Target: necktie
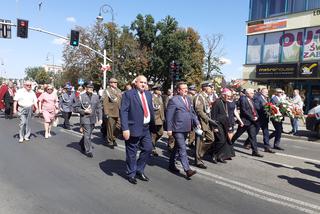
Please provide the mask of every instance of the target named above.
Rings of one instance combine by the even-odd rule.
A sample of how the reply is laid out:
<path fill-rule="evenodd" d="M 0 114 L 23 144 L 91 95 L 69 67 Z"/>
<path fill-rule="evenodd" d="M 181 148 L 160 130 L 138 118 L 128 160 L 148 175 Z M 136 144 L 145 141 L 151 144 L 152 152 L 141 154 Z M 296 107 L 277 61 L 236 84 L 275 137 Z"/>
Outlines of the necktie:
<path fill-rule="evenodd" d="M 253 113 L 253 116 L 256 117 L 257 115 L 257 114 L 252 101 L 251 99 L 247 99 L 249 100 L 249 103 Z"/>
<path fill-rule="evenodd" d="M 148 117 L 148 113 L 147 106 L 144 94 L 144 92 L 140 92 L 141 94 L 142 105 L 143 107 L 144 117 L 147 118 Z"/>
<path fill-rule="evenodd" d="M 186 98 L 187 97 L 183 97 L 183 100 L 186 106 L 187 110 L 189 110 L 189 107 L 188 102 Z"/>

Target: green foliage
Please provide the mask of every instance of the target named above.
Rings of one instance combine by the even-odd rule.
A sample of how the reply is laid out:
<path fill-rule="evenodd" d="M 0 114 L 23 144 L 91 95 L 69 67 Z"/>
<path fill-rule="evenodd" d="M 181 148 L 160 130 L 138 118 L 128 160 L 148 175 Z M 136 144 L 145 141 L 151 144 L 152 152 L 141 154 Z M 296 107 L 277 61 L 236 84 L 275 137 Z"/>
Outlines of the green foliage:
<path fill-rule="evenodd" d="M 25 71 L 26 75 L 25 79 L 28 79 L 33 80 L 39 84 L 46 84 L 51 83 L 51 81 L 52 73 L 50 76 L 50 73 L 46 72 L 44 68 L 42 67 L 27 67 Z"/>

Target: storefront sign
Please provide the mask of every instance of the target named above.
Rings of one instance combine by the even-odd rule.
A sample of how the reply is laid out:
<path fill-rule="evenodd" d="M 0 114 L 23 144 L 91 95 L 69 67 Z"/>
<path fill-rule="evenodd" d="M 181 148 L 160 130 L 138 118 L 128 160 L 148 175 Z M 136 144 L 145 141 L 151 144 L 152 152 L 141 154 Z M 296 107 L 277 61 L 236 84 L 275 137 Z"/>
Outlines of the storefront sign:
<path fill-rule="evenodd" d="M 310 63 L 301 63 L 299 70 L 299 77 L 318 77 L 318 63 L 316 62 L 312 62 Z"/>
<path fill-rule="evenodd" d="M 283 79 L 288 78 L 293 78 L 297 77 L 297 65 L 296 63 L 294 64 L 265 64 L 257 65 L 256 68 L 256 77 L 259 78 L 279 78 Z"/>
<path fill-rule="evenodd" d="M 287 25 L 287 18 L 285 17 L 283 18 L 268 19 L 263 21 L 261 22 L 263 23 L 252 24 L 248 25 L 247 29 L 247 33 L 249 34 L 254 33 L 267 31 L 279 29 L 285 28 Z"/>

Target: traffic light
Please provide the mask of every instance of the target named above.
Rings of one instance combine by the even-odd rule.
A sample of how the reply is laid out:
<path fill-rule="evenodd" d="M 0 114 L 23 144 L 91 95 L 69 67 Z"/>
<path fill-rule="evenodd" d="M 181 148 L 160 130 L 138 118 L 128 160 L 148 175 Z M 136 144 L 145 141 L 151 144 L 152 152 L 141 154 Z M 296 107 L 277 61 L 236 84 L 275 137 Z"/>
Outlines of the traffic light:
<path fill-rule="evenodd" d="M 17 19 L 17 37 L 23 38 L 27 38 L 28 36 L 28 20 Z"/>
<path fill-rule="evenodd" d="M 78 46 L 79 44 L 79 31 L 73 30 L 71 30 L 70 45 L 74 46 Z"/>

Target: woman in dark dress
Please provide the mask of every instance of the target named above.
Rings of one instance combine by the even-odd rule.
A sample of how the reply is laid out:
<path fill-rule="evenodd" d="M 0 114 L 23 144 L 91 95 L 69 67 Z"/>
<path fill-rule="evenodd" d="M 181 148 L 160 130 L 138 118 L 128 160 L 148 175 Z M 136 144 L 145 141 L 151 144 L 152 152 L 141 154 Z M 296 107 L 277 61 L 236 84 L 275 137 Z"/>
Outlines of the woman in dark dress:
<path fill-rule="evenodd" d="M 214 131 L 215 135 L 215 142 L 213 145 L 213 151 L 214 159 L 220 162 L 226 163 L 226 160 L 231 158 L 235 156 L 234 150 L 229 137 L 229 132 L 233 132 L 234 128 L 233 127 L 235 123 L 234 118 L 234 112 L 236 111 L 236 107 L 235 103 L 230 101 L 232 94 L 229 89 L 223 89 L 222 92 L 221 97 L 214 102 L 211 112 L 211 118 L 216 121 L 217 121 L 218 125 Z"/>

